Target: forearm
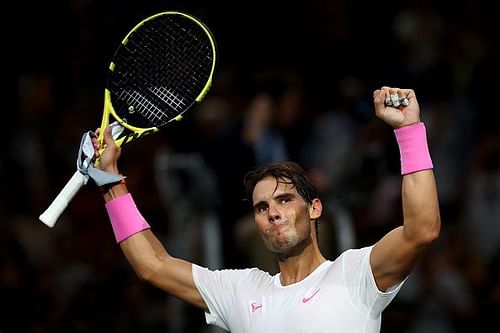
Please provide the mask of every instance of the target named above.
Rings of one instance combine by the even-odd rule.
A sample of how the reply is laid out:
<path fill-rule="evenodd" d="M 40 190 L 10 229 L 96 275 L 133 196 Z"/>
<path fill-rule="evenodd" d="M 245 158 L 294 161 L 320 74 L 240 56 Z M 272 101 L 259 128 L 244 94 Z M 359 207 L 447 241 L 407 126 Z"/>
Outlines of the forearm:
<path fill-rule="evenodd" d="M 129 262 L 140 278 L 147 279 L 151 271 L 154 271 L 161 261 L 168 257 L 168 253 L 153 233 L 149 229 L 149 225 L 146 226 L 138 225 L 146 222 L 145 221 L 136 207 L 132 197 L 128 201 L 125 196 L 130 195 L 129 191 L 124 183 L 119 183 L 106 188 L 103 192 L 103 196 L 116 239 Z M 112 207 L 116 199 L 124 200 L 124 202 Z M 132 229 L 129 228 L 132 223 Z"/>
<path fill-rule="evenodd" d="M 156 287 L 160 288 L 169 294 L 200 308 L 206 310 L 207 306 L 198 291 L 195 285 L 192 273 L 192 264 L 181 259 L 175 258 L 169 255 L 164 247 L 151 230 L 147 229 L 133 235 L 120 243 L 120 246 L 127 260 L 141 280 L 145 281 Z"/>
<path fill-rule="evenodd" d="M 402 197 L 404 224 L 403 228 L 405 237 L 419 246 L 425 246 L 429 244 L 438 237 L 440 229 L 440 219 L 438 199 L 436 185 L 433 171 L 430 169 L 408 174 L 403 176 L 402 185 Z"/>
<path fill-rule="evenodd" d="M 153 277 L 160 269 L 164 265 L 167 260 L 171 259 L 165 248 L 153 233 L 148 229 L 147 229 L 133 235 L 120 243 L 119 244 L 126 258 L 140 279 L 152 282 Z"/>
<path fill-rule="evenodd" d="M 400 150 L 401 158 L 401 172 L 403 176 L 402 185 L 402 197 L 404 224 L 403 228 L 404 234 L 410 241 L 415 242 L 419 245 L 425 245 L 436 239 L 439 233 L 440 225 L 439 209 L 437 192 L 435 180 L 432 168 L 433 167 L 428 147 L 426 136 L 426 130 L 423 123 L 418 123 L 398 129 L 395 132 Z"/>
<path fill-rule="evenodd" d="M 205 310 L 206 306 L 194 283 L 192 272 L 192 263 L 170 256 L 163 245 L 151 231 L 149 226 L 140 213 L 127 189 L 124 184 L 116 184 L 103 194 L 107 209 L 116 239 L 120 246 L 127 260 L 140 279 L 160 288 L 168 293 Z"/>
<path fill-rule="evenodd" d="M 130 194 L 124 183 L 118 183 L 111 186 L 103 190 L 103 196 L 112 225 L 116 240 L 120 245 L 121 249 L 134 270 L 141 279 L 147 279 L 159 264 L 168 254 L 163 246 L 149 229 L 140 227 L 136 230 L 122 232 L 120 229 L 127 228 L 122 225 L 125 224 L 131 219 L 134 223 L 142 217 L 138 211 L 135 206 L 131 210 L 129 206 L 134 202 L 132 201 L 123 204 L 123 207 L 111 207 L 112 201 Z M 121 211 L 124 209 L 130 209 L 130 214 L 118 216 L 116 211 Z"/>

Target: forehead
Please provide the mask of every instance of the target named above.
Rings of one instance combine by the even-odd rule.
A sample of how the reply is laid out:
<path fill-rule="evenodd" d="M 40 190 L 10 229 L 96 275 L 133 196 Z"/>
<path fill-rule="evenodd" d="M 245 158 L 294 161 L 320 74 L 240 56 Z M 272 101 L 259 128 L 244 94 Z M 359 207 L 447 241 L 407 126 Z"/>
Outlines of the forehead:
<path fill-rule="evenodd" d="M 277 196 L 284 193 L 298 193 L 294 185 L 290 183 L 285 183 L 282 181 L 277 181 L 275 177 L 269 176 L 259 181 L 256 185 L 254 189 L 252 198 L 254 203 L 262 201 L 266 201 L 270 199 L 274 196 Z"/>

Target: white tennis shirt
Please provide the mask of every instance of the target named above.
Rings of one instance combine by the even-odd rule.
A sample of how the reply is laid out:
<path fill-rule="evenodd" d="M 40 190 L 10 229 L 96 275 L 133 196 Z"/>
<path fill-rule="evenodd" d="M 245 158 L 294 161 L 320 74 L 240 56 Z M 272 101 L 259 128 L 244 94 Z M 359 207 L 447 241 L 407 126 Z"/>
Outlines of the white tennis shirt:
<path fill-rule="evenodd" d="M 279 274 L 273 276 L 256 268 L 236 270 L 217 270 L 213 271 L 193 264 L 193 275 L 195 283 L 208 307 L 208 312 L 205 313 L 207 323 L 218 326 L 233 333 L 261 332 L 288 333 L 305 332 L 309 333 L 318 332 L 369 333 L 380 332 L 381 318 L 382 312 L 398 293 L 404 281 L 381 293 L 376 286 L 369 262 L 372 246 L 359 249 L 347 250 L 334 261 L 326 261 L 316 268 L 309 276 L 294 284 L 286 286 L 281 286 Z"/>

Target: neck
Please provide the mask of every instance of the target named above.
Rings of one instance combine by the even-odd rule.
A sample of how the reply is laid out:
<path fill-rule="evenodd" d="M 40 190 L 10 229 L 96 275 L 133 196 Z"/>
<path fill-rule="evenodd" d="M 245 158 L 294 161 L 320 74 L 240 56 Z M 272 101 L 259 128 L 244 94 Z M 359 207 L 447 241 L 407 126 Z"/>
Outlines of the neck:
<path fill-rule="evenodd" d="M 315 270 L 320 265 L 326 260 L 320 252 L 318 245 L 316 241 L 309 241 L 298 253 L 285 256 L 282 255 L 278 257 L 278 261 L 280 272 L 280 278 L 281 284 L 285 286 L 301 281 Z"/>

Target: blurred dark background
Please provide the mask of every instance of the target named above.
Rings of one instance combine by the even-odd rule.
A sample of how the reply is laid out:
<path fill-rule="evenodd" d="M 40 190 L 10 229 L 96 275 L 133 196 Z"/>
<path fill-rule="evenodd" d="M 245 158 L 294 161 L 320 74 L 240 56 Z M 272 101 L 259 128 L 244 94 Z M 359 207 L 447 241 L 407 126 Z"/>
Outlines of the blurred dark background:
<path fill-rule="evenodd" d="M 120 40 L 140 19 L 160 11 L 179 10 L 195 15 L 209 26 L 217 41 L 218 59 L 213 86 L 203 103 L 188 113 L 183 121 L 124 149 L 120 163 L 122 173 L 128 176 L 128 186 L 142 212 L 171 254 L 212 268 L 257 266 L 275 273 L 273 257 L 263 250 L 243 200 L 242 176 L 252 165 L 289 159 L 302 163 L 316 182 L 327 208 L 320 234 L 321 246 L 326 256 L 333 259 L 346 248 L 370 245 L 401 222 L 399 154 L 391 129 L 373 116 L 371 92 L 383 85 L 414 89 L 422 109 L 421 118 L 426 123 L 440 199 L 443 228 L 439 241 L 431 248 L 383 316 L 382 332 L 460 332 L 481 331 L 496 324 L 500 309 L 500 143 L 498 95 L 499 60 L 497 16 L 487 1 L 403 1 L 388 3 L 356 1 L 261 1 L 220 3 L 203 1 L 61 1 L 15 2 L 4 12 L 3 31 L 2 72 L 4 131 L 0 168 L 0 332 L 216 332 L 204 324 L 203 312 L 186 306 L 138 280 L 115 242 L 99 192 L 91 182 L 80 191 L 52 230 L 37 219 L 76 169 L 75 160 L 82 133 L 99 126 L 107 65 Z"/>

